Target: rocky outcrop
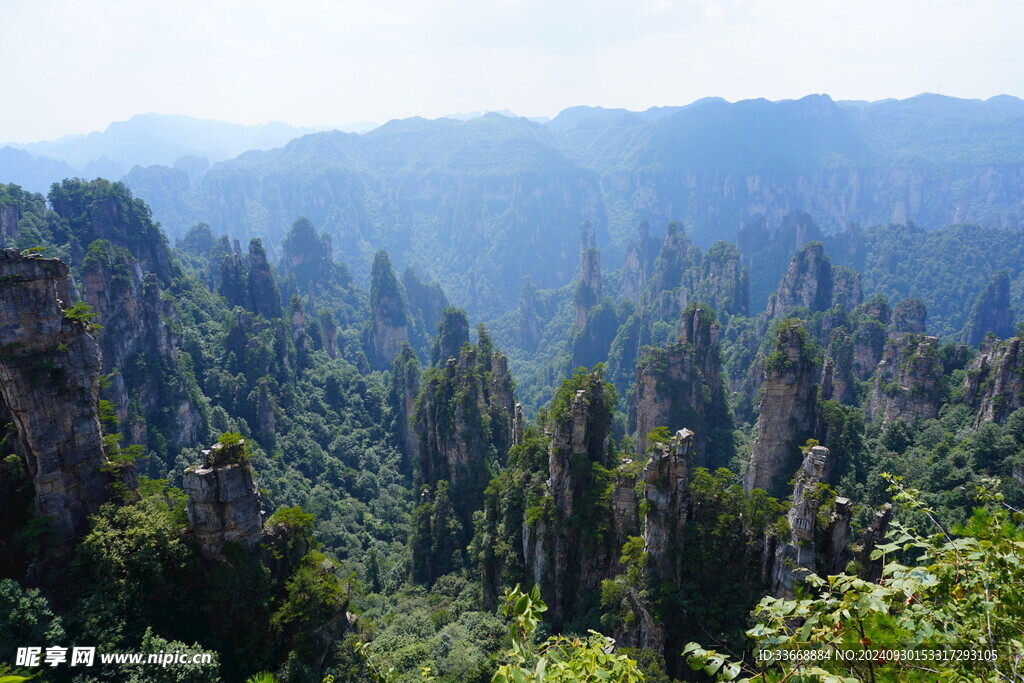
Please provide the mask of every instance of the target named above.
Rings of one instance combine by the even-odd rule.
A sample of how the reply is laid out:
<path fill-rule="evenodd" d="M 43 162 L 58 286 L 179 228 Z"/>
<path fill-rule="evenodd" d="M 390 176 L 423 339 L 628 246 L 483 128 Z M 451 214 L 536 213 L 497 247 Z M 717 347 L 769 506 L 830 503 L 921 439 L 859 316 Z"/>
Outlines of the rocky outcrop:
<path fill-rule="evenodd" d="M 281 244 L 283 255 L 280 265 L 281 275 L 294 278 L 297 292 L 305 292 L 313 285 L 324 294 L 335 292 L 351 285 L 351 277 L 344 265 L 334 263 L 332 239 L 328 234 L 318 235 L 312 223 L 303 216 L 294 222 Z"/>
<path fill-rule="evenodd" d="M 843 329 L 835 329 L 832 333 L 824 355 L 820 385 L 822 400 L 836 401 L 849 405 L 856 405 L 856 382 L 853 374 L 854 366 L 854 345 L 852 340 Z"/>
<path fill-rule="evenodd" d="M 694 263 L 695 248 L 684 230 L 677 223 L 673 222 L 668 224 L 663 242 L 655 262 L 654 271 L 651 277 L 651 283 L 655 292 L 668 291 L 678 288 L 682 282 L 683 275 Z"/>
<path fill-rule="evenodd" d="M 943 364 L 939 355 L 937 338 L 911 334 L 891 338 L 887 343 L 873 380 L 866 412 L 869 419 L 880 419 L 886 423 L 899 418 L 910 422 L 937 417 L 942 397 Z"/>
<path fill-rule="evenodd" d="M 281 317 L 281 307 L 280 296 L 274 280 L 273 273 L 260 239 L 254 237 L 249 243 L 248 291 L 250 304 L 249 308 L 254 312 L 263 315 L 268 319 Z"/>
<path fill-rule="evenodd" d="M 375 257 L 372 270 L 370 298 L 371 322 L 367 351 L 372 367 L 381 370 L 388 368 L 404 343 L 409 342 L 410 334 L 407 304 L 386 252 L 380 250 Z"/>
<path fill-rule="evenodd" d="M 964 342 L 969 345 L 976 346 L 982 343 L 989 332 L 1001 340 L 1014 334 L 1014 317 L 1010 304 L 1010 282 L 1008 273 L 1004 270 L 996 273 L 986 287 L 978 296 L 973 306 L 963 334 Z"/>
<path fill-rule="evenodd" d="M 713 426 L 723 426 L 729 421 L 722 384 L 718 340 L 718 325 L 713 312 L 705 306 L 691 306 L 684 314 L 680 340 L 662 348 L 649 348 L 636 367 L 635 389 L 630 407 L 631 421 L 636 425 L 635 434 L 638 455 L 644 455 L 648 446 L 648 435 L 655 427 L 682 424 L 691 425 L 697 432 L 693 446 L 695 462 L 700 466 L 708 465 L 708 433 Z"/>
<path fill-rule="evenodd" d="M 966 379 L 968 394 L 981 404 L 975 420 L 975 428 L 986 422 L 1002 423 L 1016 410 L 1024 406 L 1024 346 L 1021 335 L 1004 341 L 993 340 L 982 346 L 979 354 L 969 368 Z"/>
<path fill-rule="evenodd" d="M 406 462 L 411 464 L 417 461 L 419 456 L 419 441 L 415 429 L 415 405 L 419 390 L 420 366 L 415 354 L 409 344 L 404 344 L 395 359 L 392 370 L 392 384 L 390 396 L 393 411 L 395 415 L 396 429 Z"/>
<path fill-rule="evenodd" d="M 472 529 L 471 514 L 480 507 L 489 476 L 488 465 L 506 454 L 512 441 L 513 389 L 505 355 L 489 349 L 490 341 L 483 330 L 478 346 L 462 348 L 457 357 L 449 357 L 442 367 L 430 369 L 425 373 L 419 398 L 415 405 L 414 426 L 418 442 L 416 468 L 417 480 L 433 489 L 440 480 L 448 482 L 454 507 L 467 529 Z"/>
<path fill-rule="evenodd" d="M 205 430 L 202 410 L 196 404 L 195 395 L 177 370 L 178 354 L 177 342 L 170 326 L 177 316 L 173 303 L 164 299 L 157 275 L 143 271 L 143 263 L 126 250 L 105 240 L 97 240 L 91 244 L 82 266 L 82 290 L 86 301 L 97 315 L 95 322 L 104 328 L 99 340 L 102 353 L 102 372 L 110 377 L 110 385 L 103 393 L 113 402 L 124 438 L 132 444 L 148 444 L 150 427 L 155 427 L 163 434 L 162 439 L 175 447 L 196 444 Z"/>
<path fill-rule="evenodd" d="M 873 581 L 878 581 L 882 577 L 883 559 L 871 559 L 871 555 L 875 548 L 885 540 L 893 514 L 893 508 L 891 503 L 886 503 L 874 513 L 871 523 L 862 533 L 859 544 L 855 549 L 854 558 L 860 566 L 863 573 L 863 578 Z"/>
<path fill-rule="evenodd" d="M 652 273 L 659 246 L 651 236 L 648 222 L 644 221 L 639 224 L 636 238 L 628 247 L 622 271 L 623 283 L 623 295 L 635 303 L 638 303 Z"/>
<path fill-rule="evenodd" d="M 418 277 L 414 269 L 410 266 L 403 271 L 402 281 L 412 315 L 418 320 L 424 332 L 429 335 L 435 331 L 440 321 L 444 310 L 448 308 L 450 304 L 440 284 L 435 282 L 425 283 Z"/>
<path fill-rule="evenodd" d="M 565 618 L 574 613 L 581 597 L 586 593 L 597 589 L 603 579 L 608 577 L 616 552 L 609 534 L 599 538 L 598 527 L 603 519 L 611 525 L 610 510 L 596 505 L 586 494 L 596 483 L 593 478 L 599 475 L 593 465 L 604 463 L 610 436 L 610 412 L 606 406 L 605 385 L 600 376 L 590 375 L 586 388 L 577 390 L 565 412 L 553 416 L 548 454 L 548 477 L 545 488 L 548 512 L 534 521 L 523 520 L 523 554 L 528 582 L 539 585 L 549 606 L 552 623 L 559 627 Z"/>
<path fill-rule="evenodd" d="M 746 490 L 763 489 L 771 493 L 779 493 L 779 487 L 787 481 L 799 462 L 799 448 L 812 434 L 815 427 L 819 372 L 815 362 L 812 346 L 807 333 L 799 322 L 783 321 L 777 326 L 771 352 L 765 361 L 765 379 L 758 411 L 757 432 L 745 478 Z"/>
<path fill-rule="evenodd" d="M 787 514 L 788 538 L 779 539 L 776 549 L 771 574 L 771 593 L 779 598 L 792 599 L 795 593 L 795 587 L 807 574 L 816 572 L 819 539 L 816 530 L 816 522 L 821 500 L 818 486 L 825 481 L 829 450 L 823 447 L 817 446 L 808 450 L 796 477 L 790 509 Z M 831 547 L 832 534 L 826 540 Z M 842 505 L 848 511 L 848 500 Z"/>
<path fill-rule="evenodd" d="M 824 311 L 832 305 L 833 295 L 833 271 L 830 261 L 825 255 L 823 245 L 819 242 L 811 242 L 794 255 L 774 295 L 769 300 L 767 314 L 770 319 L 783 318 L 796 308 L 806 308 L 812 311 Z"/>
<path fill-rule="evenodd" d="M 16 451 L 21 455 L 35 490 L 35 514 L 51 518 L 56 541 L 54 557 L 67 556 L 75 540 L 88 530 L 88 516 L 109 498 L 109 478 L 98 413 L 100 361 L 99 349 L 86 321 L 67 310 L 69 295 L 68 267 L 60 260 L 21 256 L 15 249 L 0 251 L 0 363 L 0 393 L 4 409 L 17 431 Z"/>
<path fill-rule="evenodd" d="M 209 450 L 203 451 L 204 460 L 202 466 L 189 467 L 183 475 L 183 487 L 188 496 L 186 509 L 191 531 L 204 557 L 208 559 L 220 558 L 223 545 L 228 542 L 251 545 L 261 540 L 263 519 L 262 502 L 254 481 L 244 442 L 230 444 L 218 443 Z"/>
<path fill-rule="evenodd" d="M 587 312 L 603 298 L 601 271 L 601 261 L 600 252 L 594 248 L 590 248 L 581 253 L 580 274 L 580 279 L 574 299 L 576 314 L 576 327 L 581 328 L 586 326 L 588 319 Z"/>
<path fill-rule="evenodd" d="M 717 312 L 733 315 L 749 315 L 749 278 L 747 269 L 741 265 L 740 253 L 732 244 L 718 240 L 702 258 L 699 269 L 691 267 L 691 275 L 686 278 L 690 283 L 691 294 L 689 300 L 708 304 Z"/>
<path fill-rule="evenodd" d="M 905 334 L 915 334 L 922 335 L 926 332 L 927 309 L 925 305 L 920 299 L 911 298 L 900 301 L 892 311 L 891 320 L 889 327 L 889 334 L 893 336 Z"/>
<path fill-rule="evenodd" d="M 512 428 L 512 445 L 522 444 L 524 440 L 525 429 L 524 424 L 525 421 L 523 407 L 521 403 L 515 403 L 514 410 Z"/>
<path fill-rule="evenodd" d="M 455 308 L 446 308 L 437 326 L 437 332 L 431 353 L 431 365 L 438 366 L 443 364 L 450 358 L 457 358 L 462 347 L 469 342 L 469 323 L 465 311 Z"/>
<path fill-rule="evenodd" d="M 521 291 L 519 306 L 519 346 L 528 351 L 535 351 L 540 342 L 542 334 L 542 326 L 536 288 L 529 279 L 524 281 Z"/>
<path fill-rule="evenodd" d="M 6 247 L 16 237 L 20 234 L 19 225 L 19 207 L 17 203 L 0 205 L 0 248 Z"/>
<path fill-rule="evenodd" d="M 688 489 L 696 442 L 694 432 L 685 428 L 677 431 L 668 445 L 661 445 L 651 456 L 641 474 L 644 498 L 647 502 L 643 525 L 644 547 L 649 556 L 651 565 L 656 577 L 667 579 L 679 575 L 677 565 L 685 560 L 681 549 L 681 531 L 687 520 Z"/>
<path fill-rule="evenodd" d="M 860 273 L 850 268 L 843 266 L 834 266 L 832 270 L 832 305 L 843 305 L 847 310 L 851 310 L 862 303 L 863 299 L 862 284 L 862 278 Z"/>

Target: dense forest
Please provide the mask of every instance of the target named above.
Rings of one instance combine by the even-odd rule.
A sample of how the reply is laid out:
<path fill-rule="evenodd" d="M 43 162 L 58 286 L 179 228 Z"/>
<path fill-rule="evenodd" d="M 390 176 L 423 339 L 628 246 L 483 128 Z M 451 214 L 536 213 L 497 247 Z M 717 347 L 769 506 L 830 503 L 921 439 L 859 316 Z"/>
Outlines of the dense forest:
<path fill-rule="evenodd" d="M 672 111 L 568 110 L 546 125 L 492 115 L 466 122 L 399 120 L 366 135 L 319 133 L 214 166 L 156 212 L 174 212 L 170 234 L 133 190 L 171 170 L 137 169 L 128 183 L 66 178 L 44 195 L 0 184 L 0 675 L 58 681 L 451 681 L 792 679 L 935 680 L 936 671 L 981 681 L 1020 677 L 1024 614 L 1024 252 L 1011 178 L 1019 178 L 1019 137 L 1018 100 L 939 107 L 932 99 L 859 105 L 815 97 L 787 103 L 709 101 Z M 827 219 L 813 200 L 765 205 L 753 196 L 758 185 L 820 175 L 827 156 L 832 177 L 927 160 L 912 190 L 921 206 L 895 218 L 889 196 Z M 758 652 L 871 644 L 908 648 L 959 648 L 993 653 L 986 658 L 917 666 L 914 662 L 766 661 Z M 212 664 L 164 667 L 106 663 L 36 668 L 14 661 L 17 648 L 86 645 L 105 652 L 210 652 Z M 694 173 L 693 202 L 637 210 L 635 184 L 679 188 L 684 173 Z M 994 146 L 937 145 L 987 116 L 978 134 Z M 717 154 L 723 138 L 739 128 L 773 143 L 736 142 L 735 157 Z M 731 184 L 745 173 L 750 196 L 708 194 L 703 182 Z M 804 150 L 770 173 L 761 168 L 787 149 Z M 795 109 L 814 123 L 795 132 L 785 122 Z M 930 138 L 913 122 L 924 115 L 938 122 Z M 695 217 L 713 204 L 723 212 L 714 222 Z M 1003 176 L 978 169 L 1016 167 Z M 751 108 L 764 129 L 749 129 Z"/>

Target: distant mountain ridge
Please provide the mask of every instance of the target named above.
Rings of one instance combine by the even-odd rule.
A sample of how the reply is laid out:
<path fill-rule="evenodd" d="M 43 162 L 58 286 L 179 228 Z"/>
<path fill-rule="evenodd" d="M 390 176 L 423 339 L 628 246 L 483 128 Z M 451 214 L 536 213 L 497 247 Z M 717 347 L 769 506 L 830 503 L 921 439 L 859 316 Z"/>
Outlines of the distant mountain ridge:
<path fill-rule="evenodd" d="M 124 179 L 174 237 L 201 220 L 239 237 L 261 236 L 272 251 L 296 216 L 304 215 L 332 236 L 340 259 L 364 264 L 377 248 L 388 249 L 399 268 L 412 263 L 440 280 L 452 297 L 475 311 L 504 310 L 518 294 L 520 278 L 528 276 L 542 288 L 565 284 L 576 270 L 577 226 L 590 219 L 608 267 L 615 268 L 642 220 L 657 233 L 670 221 L 680 221 L 698 245 L 706 248 L 718 239 L 733 239 L 742 223 L 763 217 L 771 226 L 793 211 L 806 211 L 825 231 L 911 220 L 928 229 L 968 221 L 1000 227 L 1020 227 L 1024 212 L 1024 101 L 1007 95 L 980 102 L 933 95 L 872 103 L 835 101 L 826 95 L 811 95 L 797 100 L 729 102 L 711 97 L 684 107 L 659 107 L 640 112 L 592 107 L 571 107 L 544 124 L 494 113 L 466 120 L 413 118 L 392 121 L 362 136 L 334 131 L 307 135 L 270 151 L 252 151 L 212 166 L 200 179 L 168 167 L 137 168 Z"/>

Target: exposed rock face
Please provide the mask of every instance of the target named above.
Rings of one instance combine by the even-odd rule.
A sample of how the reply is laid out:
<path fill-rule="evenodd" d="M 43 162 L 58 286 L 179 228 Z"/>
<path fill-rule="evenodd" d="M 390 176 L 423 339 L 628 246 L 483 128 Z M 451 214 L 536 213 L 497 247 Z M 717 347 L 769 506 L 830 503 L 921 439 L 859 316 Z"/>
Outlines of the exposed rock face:
<path fill-rule="evenodd" d="M 469 343 L 469 326 L 468 319 L 464 311 L 454 308 L 447 308 L 443 313 L 437 328 L 437 332 L 431 354 L 431 364 L 435 366 L 443 364 L 450 358 L 456 358 L 464 344 Z"/>
<path fill-rule="evenodd" d="M 661 448 L 651 456 L 644 468 L 641 477 L 644 483 L 644 496 L 648 504 L 643 527 L 644 546 L 656 575 L 665 578 L 679 575 L 677 565 L 685 560 L 679 546 L 681 530 L 688 518 L 687 504 L 690 473 L 694 453 L 695 435 L 693 431 L 684 428 L 676 432 L 669 446 Z"/>
<path fill-rule="evenodd" d="M 673 222 L 668 224 L 663 242 L 655 263 L 654 270 L 651 280 L 655 291 L 666 291 L 675 289 L 681 284 L 683 274 L 693 263 L 691 250 L 693 246 L 687 235 L 678 224 Z"/>
<path fill-rule="evenodd" d="M 794 255 L 786 272 L 782 279 L 774 296 L 770 298 L 767 310 L 768 317 L 772 319 L 784 317 L 794 309 L 804 307 L 814 311 L 824 311 L 832 305 L 833 289 L 832 266 L 825 254 L 823 245 L 819 242 L 811 242 Z"/>
<path fill-rule="evenodd" d="M 20 234 L 19 225 L 19 208 L 17 204 L 8 204 L 6 205 L 0 205 L 0 248 L 7 246 L 13 238 Z"/>
<path fill-rule="evenodd" d="M 749 279 L 747 269 L 742 266 L 740 254 L 736 247 L 724 241 L 718 241 L 711 248 L 701 261 L 699 273 L 694 272 L 690 275 L 692 294 L 690 300 L 708 303 L 715 311 L 744 316 L 749 315 Z"/>
<path fill-rule="evenodd" d="M 759 488 L 774 494 L 788 480 L 798 461 L 800 446 L 812 435 L 816 419 L 817 383 L 819 372 L 814 361 L 807 333 L 799 323 L 782 323 L 777 327 L 772 353 L 766 360 L 763 393 L 758 411 L 757 434 L 746 473 L 745 486 L 748 491 Z"/>
<path fill-rule="evenodd" d="M 527 279 L 523 284 L 520 296 L 519 311 L 520 315 L 519 324 L 519 346 L 528 351 L 535 351 L 542 337 L 542 329 L 536 287 Z"/>
<path fill-rule="evenodd" d="M 883 563 L 881 559 L 872 560 L 871 555 L 876 546 L 882 543 L 886 537 L 893 514 L 892 503 L 886 503 L 876 511 L 869 526 L 862 534 L 859 545 L 855 551 L 855 559 L 862 567 L 865 573 L 864 578 L 874 581 L 880 579 L 882 575 Z"/>
<path fill-rule="evenodd" d="M 443 311 L 448 308 L 450 304 L 440 284 L 433 282 L 427 284 L 420 280 L 414 269 L 410 265 L 403 273 L 402 280 L 412 314 L 418 318 L 425 333 L 432 334 L 437 328 L 442 316 Z"/>
<path fill-rule="evenodd" d="M 856 386 L 853 374 L 854 364 L 854 348 L 852 339 L 841 328 L 832 332 L 829 343 L 824 356 L 821 379 L 821 395 L 823 400 L 830 400 L 852 405 L 856 404 Z"/>
<path fill-rule="evenodd" d="M 644 221 L 639 226 L 636 239 L 630 245 L 627 251 L 623 267 L 623 295 L 635 303 L 639 303 L 641 294 L 645 288 L 653 270 L 655 260 L 657 256 L 658 245 L 650 234 L 648 222 Z"/>
<path fill-rule="evenodd" d="M 298 292 L 306 292 L 314 283 L 320 291 L 330 291 L 339 287 L 348 287 L 351 283 L 351 277 L 344 265 L 334 263 L 332 239 L 328 234 L 318 235 L 312 223 L 304 217 L 300 217 L 294 223 L 282 242 L 283 255 L 280 267 L 282 275 L 294 277 Z"/>
<path fill-rule="evenodd" d="M 882 358 L 887 338 L 887 329 L 880 320 L 873 318 L 866 318 L 858 323 L 852 337 L 853 348 L 852 369 L 854 376 L 861 381 L 867 380 L 874 372 Z"/>
<path fill-rule="evenodd" d="M 861 304 L 863 299 L 861 274 L 853 269 L 842 266 L 832 267 L 832 287 L 833 291 L 832 298 L 833 305 L 841 304 L 848 310 L 852 309 Z"/>
<path fill-rule="evenodd" d="M 1019 408 L 1024 407 L 1024 346 L 1021 335 L 1004 341 L 996 341 L 982 346 L 980 353 L 971 365 L 967 378 L 968 392 L 976 400 L 980 399 L 980 408 L 975 421 L 975 429 L 983 422 L 989 421 L 1003 423 L 1009 415 Z"/>
<path fill-rule="evenodd" d="M 232 542 L 251 545 L 260 540 L 263 520 L 262 503 L 252 475 L 252 470 L 244 453 L 244 445 L 240 443 L 231 445 L 215 444 L 212 449 L 204 452 L 203 467 L 193 467 L 186 470 L 183 477 L 183 487 L 188 496 L 187 513 L 190 526 L 202 553 L 208 559 L 218 558 L 225 543 Z"/>
<path fill-rule="evenodd" d="M 533 524 L 523 522 L 523 553 L 528 581 L 539 584 L 549 606 L 552 623 L 559 626 L 565 617 L 573 613 L 582 595 L 598 588 L 613 564 L 614 550 L 608 540 L 597 542 L 593 525 L 599 515 L 611 515 L 609 510 L 588 509 L 585 494 L 594 474 L 591 464 L 604 461 L 610 435 L 610 425 L 597 407 L 603 404 L 603 381 L 590 382 L 588 389 L 577 390 L 566 415 L 561 417 L 552 427 L 548 461 L 549 475 L 545 489 L 551 500 L 550 514 L 544 515 Z"/>
<path fill-rule="evenodd" d="M 332 313 L 328 312 L 320 318 L 323 336 L 324 349 L 331 359 L 335 359 L 339 356 L 338 341 L 338 330 L 336 321 Z"/>
<path fill-rule="evenodd" d="M 257 237 L 250 241 L 249 248 L 249 260 L 248 281 L 249 299 L 251 303 L 250 310 L 263 315 L 269 319 L 281 317 L 281 310 L 280 297 L 273 276 L 272 270 L 261 242 Z"/>
<path fill-rule="evenodd" d="M 925 305 L 920 299 L 913 298 L 900 301 L 893 310 L 889 330 L 890 335 L 911 334 L 924 334 L 926 330 L 927 310 Z"/>
<path fill-rule="evenodd" d="M 109 476 L 102 469 L 106 463 L 98 414 L 100 360 L 98 347 L 85 323 L 65 318 L 65 302 L 69 302 L 68 267 L 58 259 L 25 258 L 12 248 L 0 252 L 0 365 L 0 396 L 18 435 L 17 450 L 24 460 L 35 491 L 35 510 L 38 517 L 51 517 L 58 542 L 55 554 L 59 557 L 70 551 L 74 540 L 88 530 L 87 517 L 107 501 Z"/>
<path fill-rule="evenodd" d="M 721 379 L 720 358 L 717 339 L 718 325 L 712 312 L 705 307 L 695 306 L 688 309 L 683 318 L 682 339 L 663 348 L 651 348 L 637 365 L 634 398 L 630 410 L 636 425 L 636 439 L 638 454 L 644 454 L 648 446 L 647 436 L 655 427 L 682 424 L 692 425 L 697 431 L 693 446 L 695 463 L 702 466 L 707 464 L 708 432 L 712 426 L 722 426 L 728 419 Z"/>
<path fill-rule="evenodd" d="M 514 409 L 512 429 L 512 444 L 515 445 L 522 444 L 524 440 L 524 421 L 525 421 L 522 403 L 516 403 Z"/>
<path fill-rule="evenodd" d="M 976 300 L 964 331 L 964 340 L 967 345 L 976 346 L 983 342 L 987 333 L 991 332 L 1002 340 L 1014 334 L 1014 317 L 1010 305 L 1010 285 L 1008 272 L 998 271 Z"/>
<path fill-rule="evenodd" d="M 909 334 L 890 339 L 887 343 L 873 380 L 867 410 L 868 419 L 881 418 L 885 423 L 900 418 L 910 422 L 920 418 L 924 419 L 937 417 L 942 395 L 943 364 L 938 352 L 938 338 Z"/>
<path fill-rule="evenodd" d="M 601 263 L 600 252 L 594 248 L 590 248 L 581 253 L 580 276 L 580 282 L 575 295 L 576 317 L 576 324 L 578 328 L 583 328 L 587 322 L 587 311 L 601 301 L 602 295 Z"/>
<path fill-rule="evenodd" d="M 102 372 L 112 377 L 110 387 L 105 392 L 114 404 L 123 434 L 129 443 L 146 444 L 149 436 L 147 424 L 161 427 L 169 443 L 175 446 L 190 445 L 197 442 L 205 428 L 202 411 L 198 408 L 177 371 L 178 351 L 169 323 L 177 317 L 173 303 L 163 299 L 157 275 L 143 272 L 143 264 L 125 249 L 113 245 L 104 239 L 91 244 L 83 265 L 82 282 L 84 298 L 97 314 L 96 322 L 104 328 L 99 340 L 102 353 Z M 132 421 L 129 407 L 133 402 L 142 420 Z M 159 359 L 162 371 L 152 372 L 153 358 Z M 142 373 L 136 369 L 141 360 L 148 368 Z M 167 403 L 173 403 L 176 410 L 166 413 Z"/>
<path fill-rule="evenodd" d="M 409 341 L 409 322 L 406 302 L 386 252 L 380 251 L 375 256 L 371 277 L 370 307 L 372 319 L 368 349 L 371 364 L 374 369 L 387 369 L 403 344 Z"/>
<path fill-rule="evenodd" d="M 420 366 L 415 354 L 409 344 L 404 344 L 393 365 L 392 376 L 391 403 L 395 414 L 398 436 L 407 462 L 412 463 L 418 461 L 419 451 L 419 441 L 414 427 L 415 415 L 415 405 L 419 390 Z"/>
<path fill-rule="evenodd" d="M 772 572 L 772 593 L 777 597 L 789 599 L 794 598 L 794 587 L 805 575 L 815 572 L 817 557 L 816 519 L 821 501 L 815 492 L 817 485 L 825 481 L 829 450 L 818 445 L 808 451 L 796 476 L 791 507 L 787 515 L 789 539 L 781 539 L 777 547 Z"/>
<path fill-rule="evenodd" d="M 433 489 L 442 479 L 450 484 L 451 499 L 466 528 L 472 529 L 471 517 L 473 510 L 479 509 L 488 479 L 488 462 L 506 454 L 512 439 L 513 390 L 505 356 L 488 348 L 489 341 L 485 336 L 476 347 L 464 347 L 457 358 L 448 358 L 443 367 L 425 373 L 413 423 L 418 441 L 417 479 Z"/>

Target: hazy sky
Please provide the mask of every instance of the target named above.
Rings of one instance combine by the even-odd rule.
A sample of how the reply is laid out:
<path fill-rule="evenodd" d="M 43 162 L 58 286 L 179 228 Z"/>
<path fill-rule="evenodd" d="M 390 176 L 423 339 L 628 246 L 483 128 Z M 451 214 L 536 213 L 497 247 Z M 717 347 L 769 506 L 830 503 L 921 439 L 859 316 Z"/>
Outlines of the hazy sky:
<path fill-rule="evenodd" d="M 902 98 L 926 91 L 982 99 L 1002 92 L 1024 97 L 1024 3 L 1019 0 L 470 0 L 349 1 L 243 0 L 0 0 L 0 58 L 4 96 L 0 111 L 0 139 L 25 142 L 105 128 L 108 123 L 145 112 L 178 113 L 244 123 L 280 120 L 299 125 L 380 121 L 414 115 L 434 117 L 453 112 L 507 108 L 524 115 L 550 115 L 576 103 L 642 109 L 656 105 L 684 104 L 704 96 L 789 98 L 822 91 L 838 99 Z"/>

